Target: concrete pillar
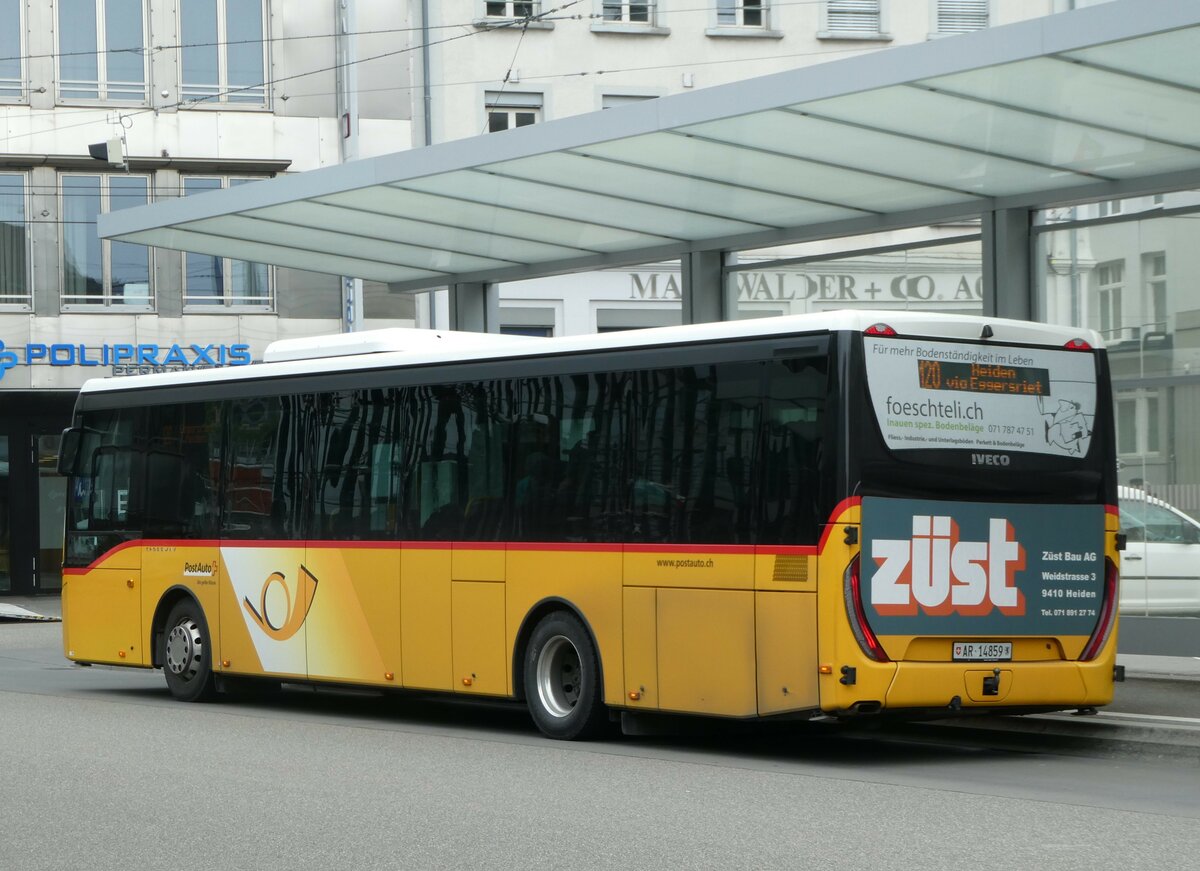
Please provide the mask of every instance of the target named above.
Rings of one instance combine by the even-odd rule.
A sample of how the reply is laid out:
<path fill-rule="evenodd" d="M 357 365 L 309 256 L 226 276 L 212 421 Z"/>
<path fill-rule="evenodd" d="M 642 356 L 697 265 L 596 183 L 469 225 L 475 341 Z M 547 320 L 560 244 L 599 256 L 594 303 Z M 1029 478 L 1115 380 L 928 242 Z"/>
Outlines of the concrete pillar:
<path fill-rule="evenodd" d="M 684 255 L 681 259 L 682 322 L 686 324 L 712 322 L 732 319 L 735 313 L 724 284 L 722 270 L 724 263 L 724 251 L 700 251 Z"/>
<path fill-rule="evenodd" d="M 1029 209 L 1010 209 L 984 213 L 982 223 L 983 314 L 994 316 L 1029 320 L 1035 318 L 1034 281 L 1031 246 L 1032 240 L 1031 227 L 1032 215 Z"/>
<path fill-rule="evenodd" d="M 449 286 L 449 292 L 450 330 L 499 333 L 499 298 L 498 285 L 481 282 L 468 282 Z"/>

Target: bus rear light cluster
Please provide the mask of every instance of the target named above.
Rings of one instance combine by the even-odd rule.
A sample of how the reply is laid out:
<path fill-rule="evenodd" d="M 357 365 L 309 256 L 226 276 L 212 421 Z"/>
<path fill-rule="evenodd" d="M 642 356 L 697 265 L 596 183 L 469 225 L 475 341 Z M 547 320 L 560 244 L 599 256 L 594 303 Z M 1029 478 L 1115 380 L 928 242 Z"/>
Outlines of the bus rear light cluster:
<path fill-rule="evenodd" d="M 846 570 L 844 578 L 844 592 L 848 617 L 854 634 L 864 654 L 876 661 L 885 662 L 890 661 L 881 644 L 868 624 L 862 602 L 860 566 L 860 556 L 856 555 Z"/>
<path fill-rule="evenodd" d="M 898 334 L 894 328 L 884 323 L 880 322 L 872 325 L 864 330 L 864 335 L 886 337 L 896 337 Z"/>
<path fill-rule="evenodd" d="M 1104 594 L 1100 616 L 1095 629 L 1080 657 L 1081 661 L 1090 661 L 1095 659 L 1104 647 L 1112 631 L 1117 610 L 1118 596 L 1118 571 L 1115 563 L 1111 558 L 1106 558 Z"/>
<path fill-rule="evenodd" d="M 1069 350 L 1089 351 L 1093 349 L 1092 345 L 1084 339 L 1080 338 L 1074 338 L 1065 343 L 1063 347 Z"/>

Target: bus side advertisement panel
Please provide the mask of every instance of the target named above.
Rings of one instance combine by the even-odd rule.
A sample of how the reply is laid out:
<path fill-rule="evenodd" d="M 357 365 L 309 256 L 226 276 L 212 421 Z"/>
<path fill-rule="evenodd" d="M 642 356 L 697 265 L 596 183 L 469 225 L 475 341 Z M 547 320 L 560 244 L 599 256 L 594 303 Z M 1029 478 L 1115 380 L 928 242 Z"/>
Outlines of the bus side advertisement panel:
<path fill-rule="evenodd" d="M 1097 624 L 1103 599 L 1105 568 L 1105 508 L 1098 505 L 1059 505 L 950 502 L 869 497 L 863 499 L 863 604 L 870 627 L 880 636 L 950 636 L 967 640 L 976 637 L 1007 638 L 1032 635 L 1088 637 Z"/>

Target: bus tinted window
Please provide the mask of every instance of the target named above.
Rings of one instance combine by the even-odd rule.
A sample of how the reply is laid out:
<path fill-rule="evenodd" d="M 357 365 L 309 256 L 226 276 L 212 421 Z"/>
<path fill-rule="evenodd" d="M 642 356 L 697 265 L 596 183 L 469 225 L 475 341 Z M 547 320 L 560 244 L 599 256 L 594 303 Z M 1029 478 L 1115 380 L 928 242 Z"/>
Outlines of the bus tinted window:
<path fill-rule="evenodd" d="M 104 531 L 137 528 L 142 520 L 138 496 L 142 474 L 141 436 L 143 412 L 135 409 L 100 410 L 85 415 L 76 477 L 68 511 L 68 528 L 81 531 Z"/>
<path fill-rule="evenodd" d="M 764 434 L 762 515 L 758 541 L 765 544 L 817 544 L 821 525 L 829 511 L 825 483 L 830 476 L 821 470 L 830 459 L 823 450 L 826 421 L 826 398 L 828 386 L 828 356 L 822 355 L 777 361 L 768 364 L 768 392 Z"/>
<path fill-rule="evenodd" d="M 517 380 L 517 416 L 513 466 L 513 537 L 518 540 L 619 541 L 623 527 L 623 423 L 620 404 L 626 389 L 627 377 L 606 373 Z"/>
<path fill-rule="evenodd" d="M 315 511 L 311 536 L 320 539 L 374 539 L 395 537 L 397 526 L 399 477 L 398 426 L 399 407 L 393 390 L 366 390 L 318 395 L 315 406 L 315 442 L 313 502 Z"/>
<path fill-rule="evenodd" d="M 301 501 L 302 471 L 301 434 L 301 416 L 304 398 L 296 395 L 233 400 L 229 405 L 230 425 L 223 537 L 239 539 L 277 539 L 301 537 L 305 534 Z"/>
<path fill-rule="evenodd" d="M 145 494 L 145 520 L 143 532 L 148 538 L 172 538 L 185 537 L 213 538 L 217 535 L 219 479 L 221 451 L 221 405 L 217 403 L 191 403 L 182 405 L 149 407 L 146 411 Z"/>
<path fill-rule="evenodd" d="M 506 524 L 505 499 L 506 446 L 509 435 L 509 384 L 499 381 L 412 388 L 400 391 L 411 444 L 407 449 L 404 467 L 406 498 L 406 535 L 425 540 L 499 540 Z"/>
<path fill-rule="evenodd" d="M 630 539 L 637 541 L 751 543 L 753 513 L 750 492 L 761 403 L 761 365 L 753 363 L 642 371 L 633 374 L 635 444 L 632 466 Z"/>

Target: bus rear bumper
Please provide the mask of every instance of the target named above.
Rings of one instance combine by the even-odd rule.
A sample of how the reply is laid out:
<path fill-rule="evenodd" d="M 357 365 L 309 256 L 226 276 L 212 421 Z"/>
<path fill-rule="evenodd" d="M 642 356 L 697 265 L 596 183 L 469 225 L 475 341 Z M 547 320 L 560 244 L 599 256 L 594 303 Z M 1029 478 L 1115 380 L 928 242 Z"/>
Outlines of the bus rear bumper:
<path fill-rule="evenodd" d="M 898 663 L 884 702 L 884 709 L 899 712 L 907 708 L 985 709 L 990 708 L 1060 708 L 1103 705 L 1111 702 L 1113 693 L 1113 667 L 1110 656 L 1093 662 L 1051 661 L 1043 662 L 953 663 Z"/>

